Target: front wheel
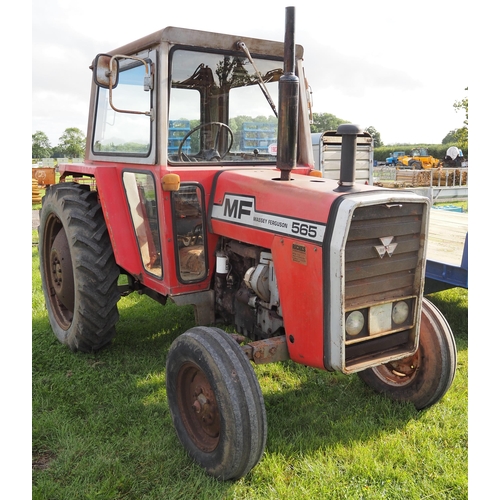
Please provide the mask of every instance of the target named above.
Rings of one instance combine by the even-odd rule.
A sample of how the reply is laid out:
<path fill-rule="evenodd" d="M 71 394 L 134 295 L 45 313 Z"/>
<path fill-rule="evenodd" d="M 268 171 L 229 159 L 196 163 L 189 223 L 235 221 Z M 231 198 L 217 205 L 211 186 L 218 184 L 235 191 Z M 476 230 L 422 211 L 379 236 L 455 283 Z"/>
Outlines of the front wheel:
<path fill-rule="evenodd" d="M 418 411 L 434 404 L 440 400 L 450 387 L 455 375 L 457 362 L 457 357 L 455 341 L 450 327 L 443 315 L 428 299 L 423 298 L 419 346 L 415 354 L 406 358 L 362 371 L 357 374 L 366 384 L 377 392 L 386 394 L 391 398 L 398 401 L 411 401 Z"/>
<path fill-rule="evenodd" d="M 263 454 L 267 437 L 267 422 L 263 396 L 253 368 L 237 343 L 226 333 L 218 328 L 194 327 L 183 334 L 172 343 L 166 362 L 166 384 L 169 407 L 175 429 L 179 439 L 193 460 L 203 467 L 210 475 L 223 480 L 237 479 L 243 476 L 257 464 Z"/>

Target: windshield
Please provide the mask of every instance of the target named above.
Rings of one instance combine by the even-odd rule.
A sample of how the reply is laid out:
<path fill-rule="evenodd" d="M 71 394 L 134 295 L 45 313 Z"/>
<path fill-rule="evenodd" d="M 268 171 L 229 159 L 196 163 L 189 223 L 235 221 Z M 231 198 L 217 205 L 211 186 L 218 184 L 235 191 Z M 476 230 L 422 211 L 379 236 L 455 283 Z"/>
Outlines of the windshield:
<path fill-rule="evenodd" d="M 238 162 L 275 161 L 277 146 L 277 119 L 274 108 L 278 106 L 278 81 L 283 72 L 283 61 L 253 58 L 253 65 L 243 52 L 231 54 L 215 53 L 177 49 L 172 53 L 171 73 L 172 77 L 170 94 L 168 152 L 169 160 L 175 162 Z"/>

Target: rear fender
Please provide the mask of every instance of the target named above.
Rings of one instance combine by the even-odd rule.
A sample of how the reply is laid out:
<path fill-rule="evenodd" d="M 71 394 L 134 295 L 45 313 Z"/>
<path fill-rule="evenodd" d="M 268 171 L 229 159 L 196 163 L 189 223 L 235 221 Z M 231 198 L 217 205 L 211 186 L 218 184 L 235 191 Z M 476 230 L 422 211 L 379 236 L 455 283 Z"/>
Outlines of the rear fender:
<path fill-rule="evenodd" d="M 144 270 L 139 252 L 135 234 L 132 224 L 128 204 L 124 192 L 123 183 L 121 177 L 122 171 L 112 167 L 101 166 L 95 171 L 99 196 L 111 241 L 117 264 L 132 275 L 138 278 L 144 274 Z"/>

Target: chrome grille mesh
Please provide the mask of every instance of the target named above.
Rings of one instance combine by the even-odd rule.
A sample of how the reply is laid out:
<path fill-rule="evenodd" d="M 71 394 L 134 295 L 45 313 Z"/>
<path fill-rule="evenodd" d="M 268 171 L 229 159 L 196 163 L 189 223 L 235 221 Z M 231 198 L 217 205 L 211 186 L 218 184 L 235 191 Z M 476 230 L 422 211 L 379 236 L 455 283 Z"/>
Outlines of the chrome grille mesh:
<path fill-rule="evenodd" d="M 425 205 L 421 203 L 396 203 L 357 207 L 354 211 L 345 249 L 345 306 L 347 310 L 379 302 L 418 294 L 421 259 L 420 247 L 421 247 L 423 213 Z M 392 255 L 382 247 L 384 240 L 396 245 Z M 382 258 L 377 248 L 383 253 Z"/>

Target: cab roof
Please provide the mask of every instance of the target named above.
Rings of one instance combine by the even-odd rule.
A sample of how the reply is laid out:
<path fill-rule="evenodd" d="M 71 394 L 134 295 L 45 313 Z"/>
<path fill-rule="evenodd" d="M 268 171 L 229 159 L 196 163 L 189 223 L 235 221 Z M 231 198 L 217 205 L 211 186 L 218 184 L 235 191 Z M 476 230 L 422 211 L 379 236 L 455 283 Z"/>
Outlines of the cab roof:
<path fill-rule="evenodd" d="M 119 54 L 128 55 L 135 54 L 145 49 L 159 45 L 166 44 L 170 46 L 179 45 L 205 48 L 209 49 L 238 50 L 237 46 L 237 42 L 244 42 L 250 52 L 254 55 L 265 55 L 275 57 L 283 57 L 284 53 L 284 43 L 280 42 L 240 36 L 209 32 L 198 30 L 174 27 L 167 27 L 163 29 L 146 36 L 113 50 L 107 53 L 111 55 Z M 300 44 L 295 46 L 296 59 L 302 59 L 303 55 L 303 48 Z"/>

